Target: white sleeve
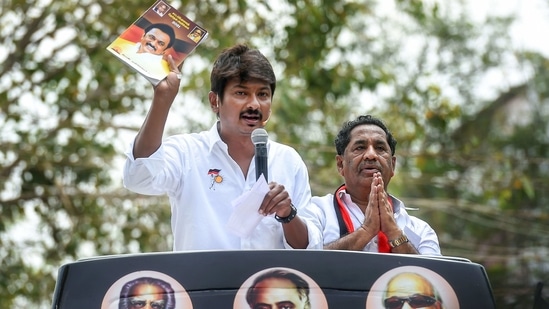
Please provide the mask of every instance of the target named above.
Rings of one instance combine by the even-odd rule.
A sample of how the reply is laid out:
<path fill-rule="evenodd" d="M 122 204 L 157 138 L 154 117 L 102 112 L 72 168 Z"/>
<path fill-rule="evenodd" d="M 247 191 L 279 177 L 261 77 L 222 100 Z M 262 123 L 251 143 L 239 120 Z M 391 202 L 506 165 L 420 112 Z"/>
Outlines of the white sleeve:
<path fill-rule="evenodd" d="M 123 185 L 128 189 L 137 193 L 149 195 L 156 195 L 165 194 L 164 190 L 155 189 L 153 182 L 155 177 L 165 166 L 163 158 L 163 147 L 161 146 L 157 151 L 147 158 L 139 158 L 135 159 L 133 155 L 133 142 L 125 153 L 126 157 L 126 160 L 123 171 Z"/>

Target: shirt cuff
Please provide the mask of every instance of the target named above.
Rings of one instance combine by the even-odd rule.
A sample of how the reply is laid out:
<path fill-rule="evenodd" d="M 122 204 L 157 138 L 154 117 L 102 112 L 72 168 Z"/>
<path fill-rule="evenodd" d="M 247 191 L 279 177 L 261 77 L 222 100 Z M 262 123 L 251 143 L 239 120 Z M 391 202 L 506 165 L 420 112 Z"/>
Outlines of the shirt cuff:
<path fill-rule="evenodd" d="M 135 158 L 133 154 L 133 141 L 129 148 L 125 153 L 128 160 L 129 167 L 128 171 L 130 176 L 136 173 L 144 167 L 146 168 L 150 175 L 154 176 L 158 174 L 164 167 L 164 159 L 163 161 L 164 154 L 164 150 L 162 145 L 152 154 L 148 157 L 144 158 Z"/>

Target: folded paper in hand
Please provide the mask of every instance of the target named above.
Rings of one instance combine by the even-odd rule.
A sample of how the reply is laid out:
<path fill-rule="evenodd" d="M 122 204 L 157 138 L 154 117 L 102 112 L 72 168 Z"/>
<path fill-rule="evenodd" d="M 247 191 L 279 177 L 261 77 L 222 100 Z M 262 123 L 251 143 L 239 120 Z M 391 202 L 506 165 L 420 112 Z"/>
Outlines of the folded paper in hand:
<path fill-rule="evenodd" d="M 269 189 L 268 185 L 263 174 L 249 191 L 247 191 L 232 202 L 233 210 L 226 227 L 233 233 L 243 238 L 248 237 L 259 223 L 264 217 L 263 215 L 259 214 L 258 209 Z"/>

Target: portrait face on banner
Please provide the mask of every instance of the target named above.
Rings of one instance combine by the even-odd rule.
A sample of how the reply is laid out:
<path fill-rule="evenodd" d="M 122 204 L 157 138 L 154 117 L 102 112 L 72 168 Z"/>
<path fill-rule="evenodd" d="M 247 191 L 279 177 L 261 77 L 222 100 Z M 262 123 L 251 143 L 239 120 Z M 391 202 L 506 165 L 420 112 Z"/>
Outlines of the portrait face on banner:
<path fill-rule="evenodd" d="M 187 292 L 180 283 L 166 274 L 154 271 L 138 271 L 126 275 L 114 282 L 105 294 L 102 302 L 101 309 L 193 309 L 192 302 Z"/>
<path fill-rule="evenodd" d="M 404 266 L 392 269 L 386 272 L 375 281 L 371 288 L 366 301 L 366 309 L 390 309 L 413 308 L 444 309 L 460 309 L 456 293 L 447 281 L 441 276 L 435 272 L 426 268 L 415 266 Z"/>
<path fill-rule="evenodd" d="M 327 309 L 328 307 L 326 298 L 322 290 L 315 281 L 305 274 L 294 269 L 288 268 L 275 267 L 262 270 L 249 277 L 241 286 L 236 295 L 233 307 L 235 309 L 275 309 L 280 308 L 303 309 Z"/>

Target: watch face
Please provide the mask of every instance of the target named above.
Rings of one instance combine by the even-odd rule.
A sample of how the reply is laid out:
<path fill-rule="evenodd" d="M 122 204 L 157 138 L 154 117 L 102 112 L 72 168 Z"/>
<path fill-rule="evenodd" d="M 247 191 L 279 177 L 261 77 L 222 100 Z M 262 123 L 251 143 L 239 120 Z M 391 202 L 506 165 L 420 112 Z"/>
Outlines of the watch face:
<path fill-rule="evenodd" d="M 394 240 L 390 241 L 390 246 L 393 248 L 398 246 L 406 242 L 408 242 L 408 239 L 406 235 L 404 233 L 402 236 Z"/>

